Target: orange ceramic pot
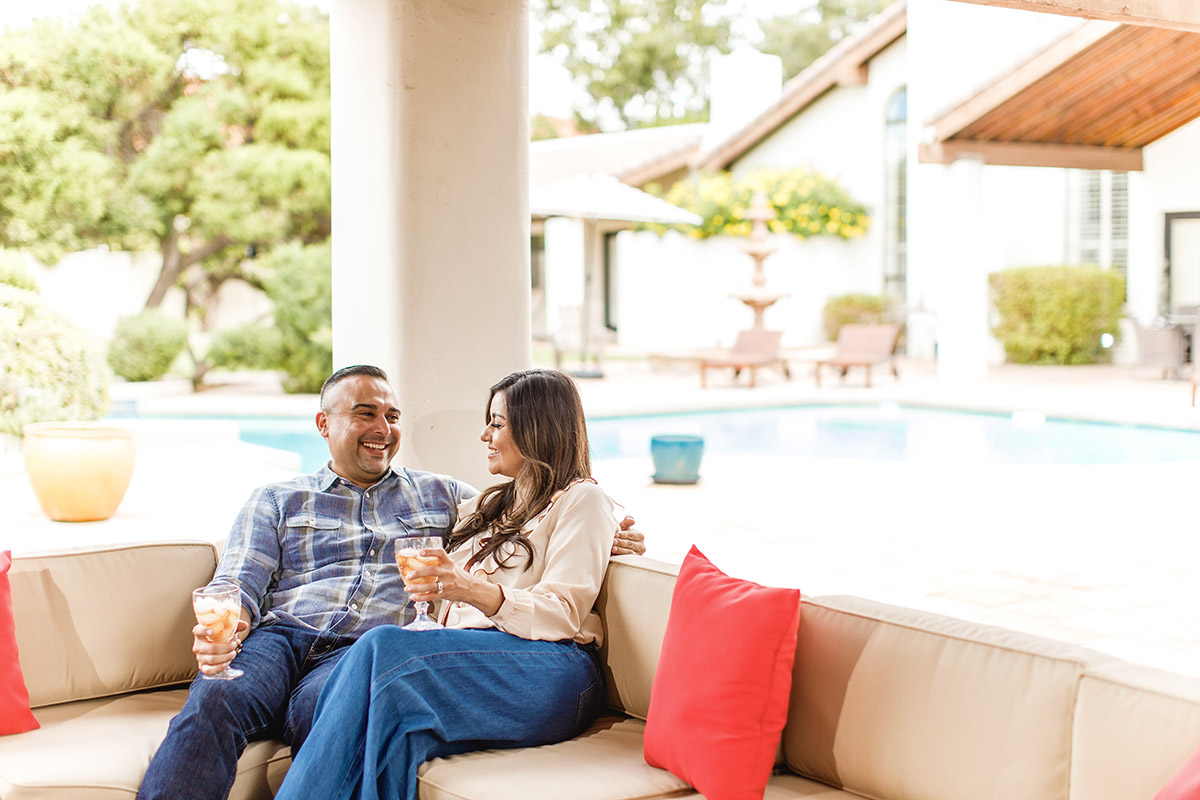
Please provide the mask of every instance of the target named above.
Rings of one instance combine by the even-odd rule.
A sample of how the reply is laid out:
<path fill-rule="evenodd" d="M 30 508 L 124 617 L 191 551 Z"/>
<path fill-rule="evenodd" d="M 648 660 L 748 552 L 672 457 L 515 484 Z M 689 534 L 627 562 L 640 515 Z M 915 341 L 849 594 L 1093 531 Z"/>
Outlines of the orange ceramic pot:
<path fill-rule="evenodd" d="M 123 499 L 132 477 L 135 451 L 133 432 L 129 429 L 74 422 L 39 422 L 23 426 L 23 450 L 26 472 L 42 510 L 53 520 L 74 522 L 104 520 L 113 515 Z"/>

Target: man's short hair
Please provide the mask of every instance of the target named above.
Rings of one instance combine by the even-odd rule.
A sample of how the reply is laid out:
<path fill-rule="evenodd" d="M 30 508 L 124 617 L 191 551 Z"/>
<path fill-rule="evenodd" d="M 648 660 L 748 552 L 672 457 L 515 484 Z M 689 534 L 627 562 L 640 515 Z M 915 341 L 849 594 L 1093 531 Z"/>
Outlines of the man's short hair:
<path fill-rule="evenodd" d="M 320 408 L 326 411 L 325 400 L 327 392 L 342 381 L 355 376 L 366 376 L 380 379 L 387 383 L 387 375 L 381 368 L 371 365 L 360 364 L 342 368 L 336 371 L 325 380 L 320 392 Z"/>

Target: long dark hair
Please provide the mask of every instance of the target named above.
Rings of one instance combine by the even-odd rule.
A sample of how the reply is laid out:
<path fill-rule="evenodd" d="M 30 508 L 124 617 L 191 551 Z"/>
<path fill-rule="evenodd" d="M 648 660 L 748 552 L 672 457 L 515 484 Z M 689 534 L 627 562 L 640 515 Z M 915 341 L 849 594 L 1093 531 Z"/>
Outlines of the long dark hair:
<path fill-rule="evenodd" d="M 485 423 L 489 423 L 492 400 L 499 392 L 504 394 L 508 424 L 514 443 L 524 460 L 516 479 L 491 487 L 483 492 L 474 512 L 467 516 L 449 538 L 448 550 L 452 551 L 483 531 L 490 531 L 490 537 L 468 564 L 468 568 L 492 555 L 505 570 L 515 565 L 508 563 L 516 548 L 506 547 L 509 542 L 526 553 L 526 570 L 533 561 L 533 549 L 522 528 L 549 504 L 554 494 L 577 479 L 592 477 L 585 418 L 578 390 L 570 377 L 556 370 L 534 369 L 514 373 L 492 386 L 485 410 Z M 519 495 L 518 485 L 525 488 Z"/>

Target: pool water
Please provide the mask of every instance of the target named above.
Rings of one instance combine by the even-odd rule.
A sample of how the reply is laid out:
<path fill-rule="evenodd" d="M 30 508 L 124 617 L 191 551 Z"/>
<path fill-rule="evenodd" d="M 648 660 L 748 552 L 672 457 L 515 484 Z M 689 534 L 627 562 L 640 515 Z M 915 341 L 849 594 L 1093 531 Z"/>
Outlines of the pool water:
<path fill-rule="evenodd" d="M 884 404 L 875 406 L 811 406 L 592 419 L 588 423 L 594 460 L 648 457 L 650 438 L 662 434 L 697 434 L 705 437 L 705 455 L 748 454 L 825 458 L 976 464 L 1099 464 L 1171 462 L 1200 460 L 1200 432 L 1171 429 L 1047 419 L 1035 413 L 995 414 L 936 410 Z M 303 471 L 316 470 L 328 460 L 328 448 L 309 418 L 247 418 L 238 420 L 241 440 L 300 453 Z"/>

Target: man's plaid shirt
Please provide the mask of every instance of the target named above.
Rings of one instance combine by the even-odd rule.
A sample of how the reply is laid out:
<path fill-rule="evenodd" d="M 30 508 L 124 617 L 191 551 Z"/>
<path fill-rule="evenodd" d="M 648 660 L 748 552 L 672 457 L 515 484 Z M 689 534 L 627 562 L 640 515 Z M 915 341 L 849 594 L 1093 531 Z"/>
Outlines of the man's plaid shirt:
<path fill-rule="evenodd" d="M 379 624 L 396 623 L 412 613 L 394 558 L 393 540 L 402 536 L 447 536 L 455 523 L 458 503 L 478 493 L 472 487 L 442 475 L 403 469 L 389 472 L 382 480 L 365 490 L 337 476 L 327 465 L 317 472 L 255 490 L 235 522 L 212 583 L 232 583 L 241 589 L 243 606 L 249 611 L 251 627 L 278 621 L 354 638 Z"/>

